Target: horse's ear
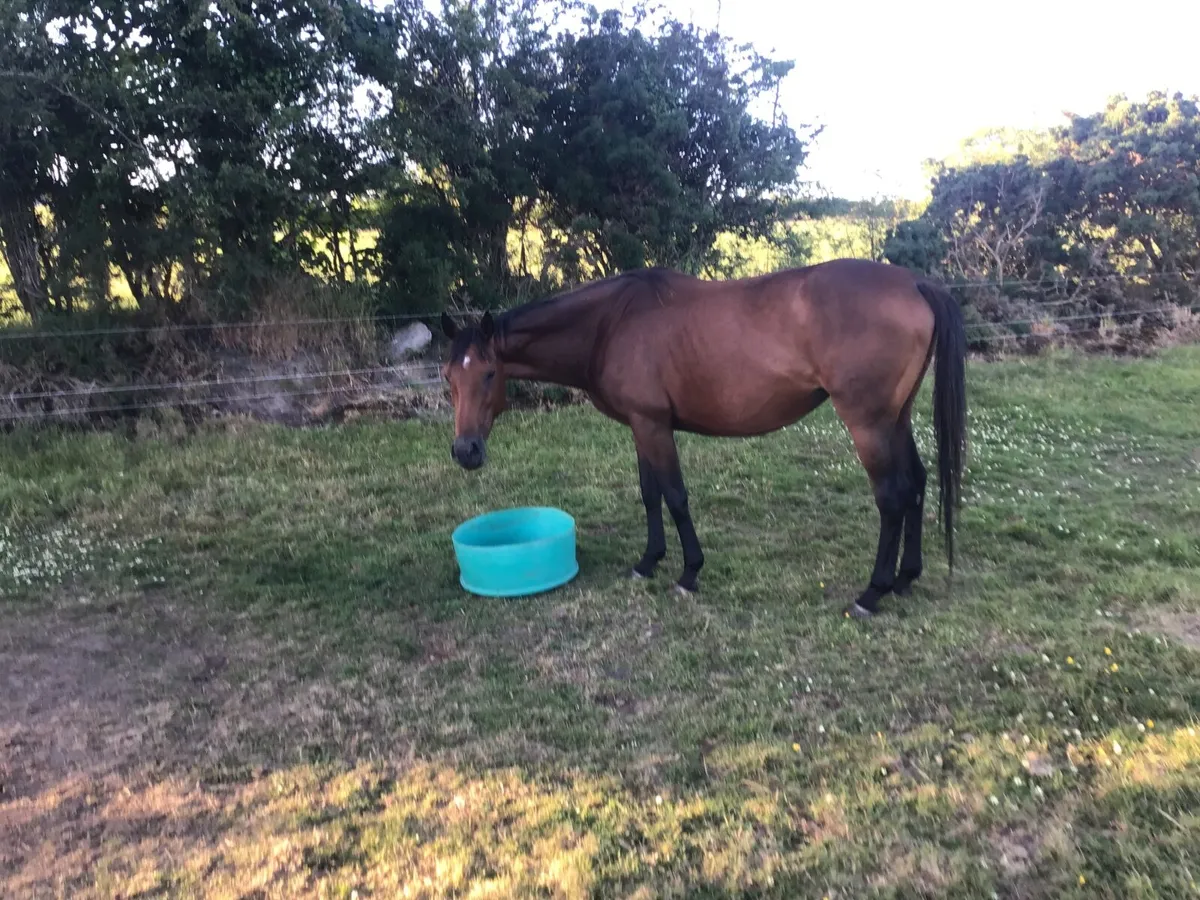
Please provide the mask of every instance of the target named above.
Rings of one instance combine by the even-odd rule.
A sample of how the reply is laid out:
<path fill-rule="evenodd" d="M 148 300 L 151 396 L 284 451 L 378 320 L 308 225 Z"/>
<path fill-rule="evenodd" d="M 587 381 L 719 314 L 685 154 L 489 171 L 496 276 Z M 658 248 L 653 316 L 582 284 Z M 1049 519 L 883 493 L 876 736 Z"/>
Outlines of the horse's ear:
<path fill-rule="evenodd" d="M 458 330 L 456 325 L 453 320 L 446 312 L 442 312 L 441 317 L 441 326 L 444 333 L 447 338 L 452 339 L 456 336 Z"/>
<path fill-rule="evenodd" d="M 491 340 L 495 333 L 495 323 L 490 311 L 485 313 L 480 322 L 479 327 L 482 335 L 485 340 Z"/>

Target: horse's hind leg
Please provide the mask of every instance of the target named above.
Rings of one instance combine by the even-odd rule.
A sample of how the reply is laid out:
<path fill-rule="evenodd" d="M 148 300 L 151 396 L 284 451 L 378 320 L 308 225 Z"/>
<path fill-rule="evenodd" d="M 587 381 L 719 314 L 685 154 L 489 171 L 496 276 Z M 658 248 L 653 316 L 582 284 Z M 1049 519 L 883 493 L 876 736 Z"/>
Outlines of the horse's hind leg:
<path fill-rule="evenodd" d="M 880 599 L 892 591 L 896 582 L 896 567 L 907 510 L 911 506 L 914 488 L 906 430 L 893 421 L 885 425 L 852 427 L 851 431 L 859 457 L 870 478 L 880 518 L 880 527 L 875 564 L 869 584 L 847 611 L 851 616 L 862 617 L 873 615 L 877 610 Z"/>
<path fill-rule="evenodd" d="M 669 425 L 644 417 L 635 417 L 630 421 L 638 451 L 640 467 L 643 459 L 656 482 L 677 529 L 683 550 L 684 568 L 677 585 L 682 590 L 692 592 L 696 590 L 699 571 L 703 566 L 704 558 L 690 513 L 687 491 L 683 479 L 673 432 Z M 645 480 L 643 475 L 643 499 L 647 506 L 648 536 L 647 554 L 657 550 L 655 543 L 655 510 L 647 499 Z M 661 534 L 661 508 L 657 509 L 659 534 Z"/>
<path fill-rule="evenodd" d="M 903 549 L 899 566 L 899 572 L 893 587 L 893 593 L 899 597 L 909 593 L 913 582 L 919 578 L 923 571 L 922 550 L 922 535 L 925 497 L 927 481 L 927 471 L 920 457 L 910 424 L 907 430 L 907 441 L 911 484 L 911 499 L 904 515 L 903 538 Z"/>

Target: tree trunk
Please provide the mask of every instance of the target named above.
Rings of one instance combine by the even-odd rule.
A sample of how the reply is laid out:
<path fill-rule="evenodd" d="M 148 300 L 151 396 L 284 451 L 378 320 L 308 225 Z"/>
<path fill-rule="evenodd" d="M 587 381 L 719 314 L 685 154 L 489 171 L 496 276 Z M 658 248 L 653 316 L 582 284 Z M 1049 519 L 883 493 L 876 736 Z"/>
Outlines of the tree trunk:
<path fill-rule="evenodd" d="M 336 273 L 336 283 L 341 284 L 346 284 L 346 262 L 340 246 L 341 231 L 340 224 L 336 219 L 330 230 L 330 237 L 333 259 L 333 263 Z"/>
<path fill-rule="evenodd" d="M 492 237 L 494 258 L 493 268 L 494 274 L 505 286 L 511 279 L 511 270 L 508 246 L 508 240 L 511 223 L 507 221 L 502 225 L 497 227 Z"/>
<path fill-rule="evenodd" d="M 507 245 L 509 222 L 484 232 L 480 237 L 481 241 L 480 254 L 482 258 L 482 273 L 500 290 L 504 290 L 511 281 Z"/>
<path fill-rule="evenodd" d="M 49 302 L 44 277 L 39 264 L 36 214 L 31 204 L 27 205 L 17 198 L 0 198 L 0 242 L 13 279 L 16 292 L 22 305 L 35 324 L 49 308 Z"/>
<path fill-rule="evenodd" d="M 347 229 L 349 256 L 352 277 L 355 283 L 360 283 L 362 279 L 362 274 L 360 270 L 360 260 L 356 242 L 357 226 L 351 218 L 348 223 Z"/>

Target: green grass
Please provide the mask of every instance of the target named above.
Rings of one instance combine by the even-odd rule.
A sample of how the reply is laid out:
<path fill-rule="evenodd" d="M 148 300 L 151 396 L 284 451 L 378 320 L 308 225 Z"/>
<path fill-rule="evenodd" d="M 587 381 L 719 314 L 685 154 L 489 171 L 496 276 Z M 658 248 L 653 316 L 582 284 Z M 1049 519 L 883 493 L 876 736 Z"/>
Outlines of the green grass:
<path fill-rule="evenodd" d="M 0 819 L 15 837 L 0 853 L 6 896 L 390 896 L 849 897 L 1192 897 L 1200 875 L 1200 506 L 1200 350 L 1182 347 L 1150 361 L 1115 361 L 1066 355 L 969 367 L 972 448 L 952 587 L 934 522 L 926 530 L 926 575 L 914 593 L 866 624 L 839 614 L 868 577 L 877 529 L 873 502 L 844 430 L 828 405 L 786 432 L 752 440 L 679 439 L 706 566 L 695 599 L 668 592 L 681 560 L 673 532 L 664 570 L 650 583 L 624 579 L 645 538 L 630 434 L 587 407 L 507 415 L 495 427 L 488 468 L 469 476 L 450 461 L 448 423 L 357 424 L 302 432 L 237 423 L 189 432 L 164 421 L 133 439 L 112 433 L 12 432 L 0 448 L 0 514 L 3 518 L 0 681 L 21 686 L 0 704 L 0 749 L 9 740 L 8 770 L 0 753 Z M 464 518 L 499 505 L 553 503 L 577 516 L 582 574 L 569 587 L 519 601 L 473 599 L 458 588 L 448 533 Z M 931 465 L 927 391 L 918 438 Z"/>

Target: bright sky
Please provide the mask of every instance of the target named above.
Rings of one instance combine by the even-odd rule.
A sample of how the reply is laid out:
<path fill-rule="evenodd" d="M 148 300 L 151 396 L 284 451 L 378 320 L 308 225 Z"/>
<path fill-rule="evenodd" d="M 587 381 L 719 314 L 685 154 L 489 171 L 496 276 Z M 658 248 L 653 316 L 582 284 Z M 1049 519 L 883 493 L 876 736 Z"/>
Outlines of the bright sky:
<path fill-rule="evenodd" d="M 720 30 L 732 38 L 797 62 L 780 98 L 791 124 L 825 124 L 808 160 L 806 176 L 840 196 L 861 197 L 881 193 L 920 198 L 928 190 L 920 165 L 925 158 L 945 158 L 969 133 L 991 126 L 1042 126 L 1061 122 L 1063 110 L 1087 115 L 1101 109 L 1109 95 L 1123 93 L 1135 99 L 1154 89 L 1200 95 L 1200 2 L 1196 0 L 1146 0 L 1109 5 L 1110 0 L 1010 0 L 982 3 L 972 0 L 910 0 L 904 3 L 845 0 L 809 4 L 795 0 L 659 0 L 674 16 L 701 26 L 715 26 L 720 2 Z"/>

